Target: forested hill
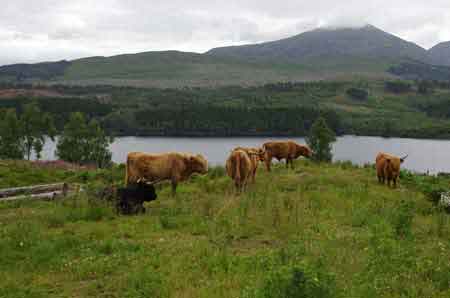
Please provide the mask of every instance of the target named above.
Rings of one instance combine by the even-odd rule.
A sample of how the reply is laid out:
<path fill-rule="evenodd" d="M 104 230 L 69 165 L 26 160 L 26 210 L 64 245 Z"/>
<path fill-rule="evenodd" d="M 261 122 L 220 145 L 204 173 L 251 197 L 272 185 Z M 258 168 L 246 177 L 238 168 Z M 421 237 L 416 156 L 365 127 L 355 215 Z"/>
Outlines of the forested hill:
<path fill-rule="evenodd" d="M 57 85 L 50 87 L 23 85 L 0 85 L 0 108 L 16 108 L 19 114 L 24 103 L 36 100 L 43 111 L 51 113 L 54 117 L 57 126 L 60 130 L 72 111 L 81 111 L 89 117 L 98 119 L 106 130 L 114 135 L 213 136 L 303 136 L 307 134 L 312 123 L 319 115 L 323 115 L 332 129 L 339 134 L 349 134 L 436 138 L 450 138 L 450 84 L 443 82 L 420 81 L 416 84 L 405 81 L 364 81 L 348 82 L 322 82 L 269 84 L 258 87 L 240 87 L 164 89 L 100 86 L 85 87 Z"/>

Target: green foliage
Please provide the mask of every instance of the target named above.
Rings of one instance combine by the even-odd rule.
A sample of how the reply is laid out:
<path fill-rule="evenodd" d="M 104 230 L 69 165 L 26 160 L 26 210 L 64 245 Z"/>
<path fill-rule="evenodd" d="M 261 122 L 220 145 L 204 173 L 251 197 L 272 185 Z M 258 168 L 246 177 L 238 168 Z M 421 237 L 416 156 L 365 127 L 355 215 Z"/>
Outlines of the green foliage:
<path fill-rule="evenodd" d="M 410 201 L 403 200 L 397 209 L 393 211 L 393 216 L 391 217 L 391 221 L 393 225 L 395 234 L 399 237 L 403 237 L 403 238 L 411 236 L 412 230 L 411 232 L 412 223 L 414 216 L 414 203 Z"/>
<path fill-rule="evenodd" d="M 352 87 L 354 88 L 351 88 L 347 89 L 346 93 L 351 97 L 358 100 L 363 101 L 367 100 L 369 95 L 367 90 L 356 88 Z"/>
<path fill-rule="evenodd" d="M 122 297 L 127 298 L 145 298 L 149 297 L 160 298 L 169 297 L 167 293 L 167 288 L 165 287 L 161 273 L 156 270 L 146 267 L 148 268 L 141 268 L 139 270 L 132 272 L 128 278 L 127 283 L 128 284 L 127 288 L 124 292 Z"/>
<path fill-rule="evenodd" d="M 302 297 L 306 298 L 310 297 L 325 298 L 332 298 L 336 297 L 336 292 L 334 278 L 331 274 L 327 273 L 324 269 L 319 267 L 317 268 L 306 265 L 296 265 L 292 266 L 283 266 L 272 271 L 267 272 L 267 276 L 260 287 L 256 292 L 254 296 L 256 298 L 293 298 Z"/>
<path fill-rule="evenodd" d="M 421 94 L 428 94 L 433 92 L 433 86 L 432 82 L 428 81 L 419 81 L 417 84 L 417 92 Z"/>
<path fill-rule="evenodd" d="M 394 93 L 398 93 L 398 94 L 402 93 L 406 93 L 410 91 L 411 91 L 412 87 L 410 86 L 412 85 L 407 82 L 401 81 L 389 81 L 385 82 L 385 87 L 386 91 Z"/>
<path fill-rule="evenodd" d="M 82 112 L 89 119 L 96 119 L 108 134 L 149 136 L 158 135 L 187 136 L 261 136 L 276 135 L 280 136 L 307 135 L 314 120 L 321 115 L 325 117 L 328 125 L 337 134 L 347 134 L 428 138 L 450 138 L 449 95 L 448 82 L 431 82 L 434 92 L 425 94 L 414 92 L 395 94 L 386 90 L 383 81 L 354 80 L 292 83 L 273 83 L 261 86 L 249 87 L 234 86 L 211 88 L 188 88 L 170 89 L 119 87 L 101 85 L 89 86 L 71 86 L 57 85 L 36 87 L 24 84 L 16 85 L 0 85 L 0 89 L 16 88 L 61 94 L 65 97 L 49 97 L 41 96 L 31 99 L 19 97 L 1 99 L 0 109 L 15 108 L 19 116 L 23 113 L 23 105 L 36 101 L 41 111 L 51 114 L 58 130 L 62 130 L 73 111 Z M 357 100 L 349 97 L 346 91 L 352 88 L 363 90 L 370 90 L 370 96 L 365 100 Z M 413 91 L 420 88 L 411 82 L 399 81 L 403 84 L 410 84 Z"/>
<path fill-rule="evenodd" d="M 307 143 L 313 151 L 313 158 L 318 161 L 332 161 L 332 143 L 336 141 L 335 133 L 329 128 L 324 118 L 320 117 L 319 116 L 312 126 L 307 139 Z"/>
<path fill-rule="evenodd" d="M 97 121 L 93 120 L 88 123 L 83 114 L 77 112 L 72 114 L 69 121 L 65 127 L 63 133 L 58 140 L 56 155 L 60 158 L 67 161 L 80 164 L 94 164 L 99 167 L 104 167 L 110 164 L 112 154 L 108 148 L 113 139 L 107 136 Z"/>
<path fill-rule="evenodd" d="M 15 110 L 8 110 L 4 112 L 0 111 L 0 159 L 22 159 L 24 153 L 23 134 L 23 130 L 22 123 L 18 119 Z"/>
<path fill-rule="evenodd" d="M 23 109 L 24 111 L 20 119 L 23 129 L 24 145 L 25 155 L 29 161 L 33 149 L 35 153 L 38 160 L 41 156 L 41 152 L 45 143 L 45 137 L 48 136 L 53 140 L 56 133 L 52 118 L 49 113 L 42 113 L 38 106 L 35 102 L 29 103 L 31 104 L 26 104 Z"/>

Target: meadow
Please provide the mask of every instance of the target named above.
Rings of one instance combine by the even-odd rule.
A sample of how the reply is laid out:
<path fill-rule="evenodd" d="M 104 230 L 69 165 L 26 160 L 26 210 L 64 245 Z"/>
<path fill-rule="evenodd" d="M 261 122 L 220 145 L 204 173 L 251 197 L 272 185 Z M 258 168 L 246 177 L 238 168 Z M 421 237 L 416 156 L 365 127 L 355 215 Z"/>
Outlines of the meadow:
<path fill-rule="evenodd" d="M 158 200 L 146 204 L 147 213 L 135 216 L 117 216 L 108 204 L 100 199 L 99 192 L 104 185 L 123 182 L 123 166 L 116 166 L 109 170 L 89 171 L 73 171 L 31 168 L 25 164 L 0 170 L 0 187 L 34 183 L 64 181 L 86 183 L 86 191 L 58 201 L 21 201 L 0 203 L 0 297 L 323 297 L 450 297 L 450 216 L 432 202 L 429 195 L 436 189 L 450 188 L 450 179 L 414 175 L 403 171 L 397 190 L 378 184 L 373 166 L 357 167 L 350 163 L 320 164 L 299 160 L 294 171 L 278 165 L 270 174 L 260 168 L 256 183 L 244 193 L 236 196 L 231 181 L 220 167 L 210 169 L 208 176 L 197 176 L 179 186 L 176 197 L 170 196 L 170 187 L 163 185 L 158 188 Z"/>

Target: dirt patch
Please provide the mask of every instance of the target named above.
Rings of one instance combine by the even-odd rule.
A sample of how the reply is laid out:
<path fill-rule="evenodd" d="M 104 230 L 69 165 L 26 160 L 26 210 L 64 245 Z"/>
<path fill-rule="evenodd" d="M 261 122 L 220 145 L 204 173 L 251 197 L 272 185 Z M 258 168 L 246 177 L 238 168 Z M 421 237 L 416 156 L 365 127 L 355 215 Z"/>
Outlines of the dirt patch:
<path fill-rule="evenodd" d="M 2 89 L 4 90 L 0 90 L 0 99 L 6 99 L 20 97 L 54 97 L 58 98 L 69 97 L 69 96 L 53 90 L 41 89 Z"/>
<path fill-rule="evenodd" d="M 94 165 L 79 165 L 60 160 L 47 161 L 41 160 L 37 160 L 39 161 L 32 161 L 31 164 L 36 167 L 50 169 L 74 170 L 94 170 L 98 168 Z"/>

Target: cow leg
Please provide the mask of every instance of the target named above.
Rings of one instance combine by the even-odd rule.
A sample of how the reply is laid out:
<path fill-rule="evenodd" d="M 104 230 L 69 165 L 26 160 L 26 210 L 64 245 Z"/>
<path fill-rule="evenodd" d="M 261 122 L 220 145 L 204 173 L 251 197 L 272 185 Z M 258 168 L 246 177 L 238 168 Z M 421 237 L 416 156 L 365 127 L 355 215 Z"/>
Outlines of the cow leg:
<path fill-rule="evenodd" d="M 172 196 L 175 196 L 176 195 L 177 181 L 176 179 L 172 179 L 171 184 L 172 192 Z"/>
<path fill-rule="evenodd" d="M 254 169 L 252 173 L 252 182 L 254 185 L 255 181 L 256 173 L 256 169 Z"/>
<path fill-rule="evenodd" d="M 387 184 L 389 188 L 391 185 L 391 179 L 389 178 L 387 178 Z"/>
<path fill-rule="evenodd" d="M 289 158 L 286 158 L 286 168 L 288 168 L 290 160 Z"/>
<path fill-rule="evenodd" d="M 393 178 L 393 188 L 396 188 L 397 186 L 397 178 Z"/>
<path fill-rule="evenodd" d="M 266 155 L 265 162 L 268 173 L 269 172 L 271 171 L 271 162 L 272 158 L 269 154 L 267 157 Z"/>

